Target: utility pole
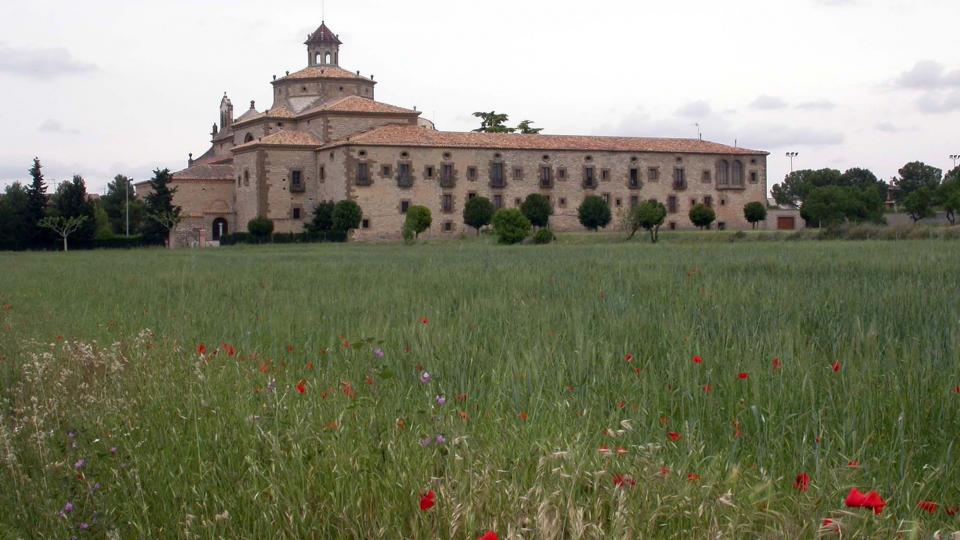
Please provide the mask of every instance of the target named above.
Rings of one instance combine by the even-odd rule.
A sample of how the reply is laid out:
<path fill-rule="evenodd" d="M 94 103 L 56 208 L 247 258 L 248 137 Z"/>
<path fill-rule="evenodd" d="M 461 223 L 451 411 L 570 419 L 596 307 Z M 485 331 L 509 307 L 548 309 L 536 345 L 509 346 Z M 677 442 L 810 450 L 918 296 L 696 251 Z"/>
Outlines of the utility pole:
<path fill-rule="evenodd" d="M 794 171 L 794 164 L 793 162 L 794 158 L 798 156 L 800 154 L 797 152 L 787 152 L 786 155 L 790 160 L 790 169 L 791 175 Z"/>
<path fill-rule="evenodd" d="M 126 232 L 126 236 L 128 239 L 130 235 L 129 226 L 129 188 L 131 181 L 130 179 L 125 179 L 125 200 Z"/>

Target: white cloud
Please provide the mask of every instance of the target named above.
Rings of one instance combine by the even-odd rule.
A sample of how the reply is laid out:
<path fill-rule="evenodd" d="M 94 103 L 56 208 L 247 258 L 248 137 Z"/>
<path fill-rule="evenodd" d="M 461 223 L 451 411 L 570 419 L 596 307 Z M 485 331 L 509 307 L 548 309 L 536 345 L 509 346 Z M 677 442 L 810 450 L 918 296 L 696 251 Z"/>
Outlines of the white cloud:
<path fill-rule="evenodd" d="M 700 100 L 687 103 L 681 107 L 676 111 L 676 115 L 679 116 L 694 118 L 700 118 L 712 115 L 712 108 L 708 102 Z"/>
<path fill-rule="evenodd" d="M 811 101 L 802 102 L 796 105 L 796 109 L 807 110 L 833 110 L 836 106 L 833 102 L 826 100 L 815 100 Z"/>
<path fill-rule="evenodd" d="M 763 110 L 776 110 L 785 108 L 789 105 L 783 99 L 775 96 L 762 95 L 758 97 L 750 104 L 751 108 Z"/>
<path fill-rule="evenodd" d="M 38 130 L 43 133 L 60 134 L 76 134 L 80 131 L 70 128 L 66 128 L 58 121 L 54 119 L 47 119 L 39 126 Z"/>
<path fill-rule="evenodd" d="M 930 114 L 943 113 L 960 110 L 960 90 L 956 90 L 949 92 L 929 92 L 919 98 L 917 102 L 918 107 L 922 112 Z"/>
<path fill-rule="evenodd" d="M 930 90 L 944 88 L 960 88 L 960 70 L 947 72 L 945 65 L 932 61 L 927 60 L 918 62 L 909 70 L 902 73 L 893 83 L 898 87 L 908 89 L 919 89 Z"/>
<path fill-rule="evenodd" d="M 65 48 L 19 48 L 0 43 L 0 71 L 27 77 L 41 79 L 49 79 L 61 76 L 80 74 L 91 72 L 97 69 L 95 65 L 76 60 Z"/>

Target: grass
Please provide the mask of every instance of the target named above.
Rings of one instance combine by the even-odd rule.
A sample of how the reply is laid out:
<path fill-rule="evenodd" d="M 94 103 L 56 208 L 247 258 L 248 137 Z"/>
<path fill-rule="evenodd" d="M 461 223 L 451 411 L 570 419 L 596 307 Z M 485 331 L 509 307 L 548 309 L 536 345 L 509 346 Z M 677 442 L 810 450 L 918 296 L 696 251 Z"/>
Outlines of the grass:
<path fill-rule="evenodd" d="M 959 429 L 960 251 L 941 241 L 857 242 L 672 242 L 667 234 L 663 244 L 591 242 L 578 235 L 549 246 L 496 247 L 484 239 L 413 246 L 355 245 L 241 247 L 203 251 L 147 251 L 0 255 L 0 537 L 220 537 L 475 538 L 491 528 L 503 538 L 658 537 L 923 537 L 960 528 L 946 510 L 960 505 L 955 443 Z M 877 491 L 890 504 L 881 515 L 842 505 L 851 487 Z M 422 513 L 417 502 L 429 489 L 436 492 L 437 506 Z M 794 478 L 805 471 L 812 480 L 807 492 L 794 489 Z M 933 514 L 916 507 L 922 499 L 941 505 Z"/>

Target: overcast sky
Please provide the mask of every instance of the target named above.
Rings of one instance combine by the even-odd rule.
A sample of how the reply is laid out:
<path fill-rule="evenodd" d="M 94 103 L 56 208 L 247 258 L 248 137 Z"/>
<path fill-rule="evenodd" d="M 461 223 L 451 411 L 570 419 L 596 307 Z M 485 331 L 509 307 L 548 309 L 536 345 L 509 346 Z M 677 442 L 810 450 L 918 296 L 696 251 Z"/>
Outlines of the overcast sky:
<path fill-rule="evenodd" d="M 769 183 L 778 182 L 790 168 L 784 152 L 798 151 L 797 168 L 865 166 L 887 180 L 907 161 L 922 160 L 946 170 L 960 147 L 960 3 L 956 0 L 783 0 L 568 1 L 554 0 L 418 1 L 326 0 L 326 21 L 342 40 L 341 66 L 377 78 L 377 100 L 421 110 L 443 130 L 470 130 L 478 125 L 471 112 L 494 110 L 510 114 L 512 123 L 531 118 L 545 133 L 696 137 L 698 122 L 705 139 L 769 151 Z M 204 153 L 223 92 L 228 91 L 239 117 L 254 98 L 260 111 L 271 102 L 270 76 L 306 66 L 304 39 L 321 22 L 321 1 L 175 0 L 4 1 L 0 13 L 0 183 L 26 179 L 33 155 L 41 157 L 50 180 L 83 174 L 91 191 L 99 191 L 118 172 L 143 180 L 154 167 L 184 168 L 188 153 Z"/>

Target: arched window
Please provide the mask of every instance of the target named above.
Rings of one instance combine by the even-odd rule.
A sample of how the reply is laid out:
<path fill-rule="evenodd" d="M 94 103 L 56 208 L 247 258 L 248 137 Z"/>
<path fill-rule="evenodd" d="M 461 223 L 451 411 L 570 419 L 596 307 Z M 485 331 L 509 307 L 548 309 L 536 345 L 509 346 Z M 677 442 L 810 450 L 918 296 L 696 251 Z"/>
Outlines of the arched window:
<path fill-rule="evenodd" d="M 246 170 L 244 172 L 244 186 L 249 186 L 249 181 L 250 177 L 249 172 L 250 171 Z"/>
<path fill-rule="evenodd" d="M 244 143 L 248 143 L 253 141 L 254 138 L 252 134 L 250 133 L 245 134 Z"/>
<path fill-rule="evenodd" d="M 212 228 L 212 239 L 215 241 L 219 241 L 224 234 L 225 236 L 228 232 L 228 228 L 227 221 L 223 218 L 217 218 L 213 221 Z"/>
<path fill-rule="evenodd" d="M 326 52 L 324 59 L 324 63 L 326 64 L 330 64 L 331 63 L 332 55 L 330 52 Z"/>
<path fill-rule="evenodd" d="M 320 64 L 322 61 L 322 57 L 321 53 L 316 53 L 315 56 L 315 64 Z"/>
<path fill-rule="evenodd" d="M 732 184 L 736 186 L 740 186 L 744 185 L 744 170 L 743 163 L 738 160 L 733 161 L 732 174 Z"/>
<path fill-rule="evenodd" d="M 729 164 L 726 160 L 720 159 L 717 164 L 716 181 L 717 185 L 729 185 Z"/>

